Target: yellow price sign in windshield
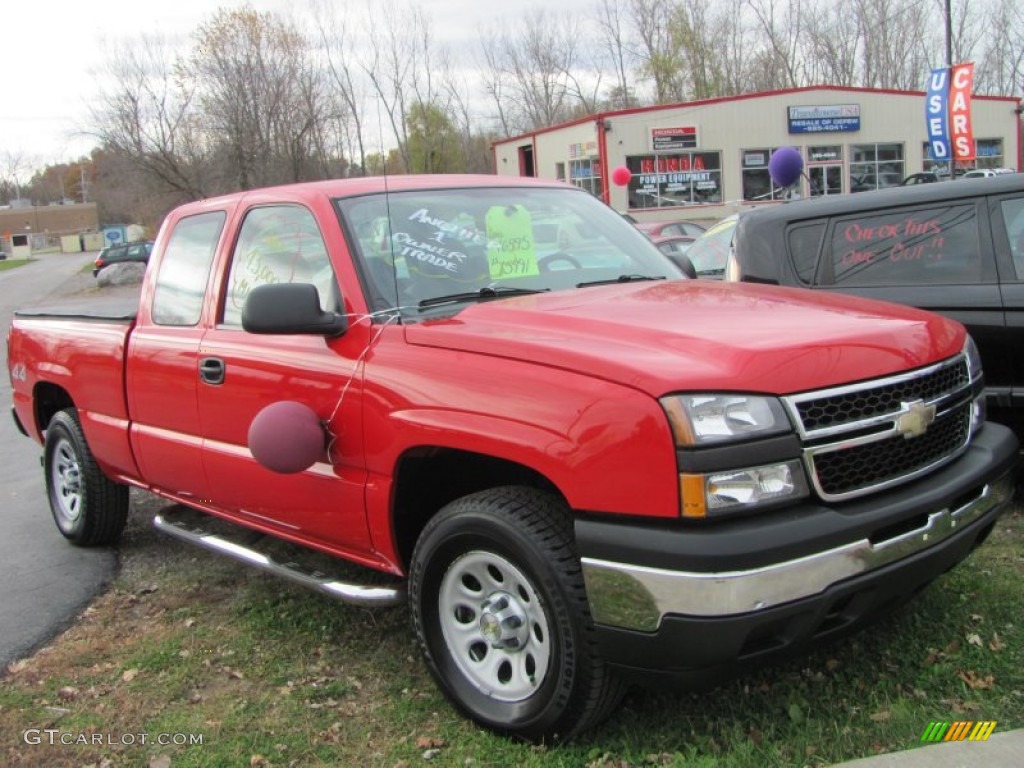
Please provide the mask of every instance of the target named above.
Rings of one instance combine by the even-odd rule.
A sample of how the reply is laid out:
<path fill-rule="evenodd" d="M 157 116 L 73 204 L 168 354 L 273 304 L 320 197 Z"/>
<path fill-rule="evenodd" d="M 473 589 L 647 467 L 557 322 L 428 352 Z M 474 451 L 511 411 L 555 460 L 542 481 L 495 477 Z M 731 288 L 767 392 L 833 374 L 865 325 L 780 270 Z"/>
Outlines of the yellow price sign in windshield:
<path fill-rule="evenodd" d="M 486 225 L 488 245 L 487 254 L 490 276 L 493 280 L 508 279 L 524 276 L 539 275 L 539 270 L 533 237 L 532 218 L 529 212 L 521 205 L 513 206 L 495 206 L 489 209 L 486 216 Z"/>

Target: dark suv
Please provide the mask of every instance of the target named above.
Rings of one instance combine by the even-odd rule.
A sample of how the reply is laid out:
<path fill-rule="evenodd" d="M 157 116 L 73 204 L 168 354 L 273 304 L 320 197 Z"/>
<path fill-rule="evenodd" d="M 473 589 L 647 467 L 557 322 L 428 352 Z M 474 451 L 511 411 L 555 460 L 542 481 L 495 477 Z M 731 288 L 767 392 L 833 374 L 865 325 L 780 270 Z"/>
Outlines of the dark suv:
<path fill-rule="evenodd" d="M 726 272 L 726 280 L 784 284 L 898 302 L 943 313 L 964 323 L 980 348 L 989 403 L 995 417 L 1024 427 L 1024 355 L 1020 354 L 1024 337 L 1024 174 L 1006 174 L 991 179 L 961 179 L 954 183 L 925 184 L 794 202 L 747 212 L 737 222 Z"/>
<path fill-rule="evenodd" d="M 106 247 L 101 250 L 94 261 L 93 275 L 97 276 L 102 269 L 114 263 L 131 262 L 147 263 L 153 247 L 153 241 L 135 241 L 129 243 L 125 243 Z"/>

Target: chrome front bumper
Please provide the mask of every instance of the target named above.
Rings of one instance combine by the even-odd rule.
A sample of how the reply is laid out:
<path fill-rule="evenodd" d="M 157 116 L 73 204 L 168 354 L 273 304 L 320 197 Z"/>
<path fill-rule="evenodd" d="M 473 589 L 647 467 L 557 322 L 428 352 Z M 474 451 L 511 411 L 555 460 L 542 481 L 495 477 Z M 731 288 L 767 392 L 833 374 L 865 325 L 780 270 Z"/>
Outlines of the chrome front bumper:
<path fill-rule="evenodd" d="M 985 485 L 974 498 L 953 509 L 944 508 L 927 515 L 927 520 L 922 526 L 875 543 L 866 538 L 803 557 L 749 570 L 711 573 L 667 570 L 585 557 L 581 560 L 592 616 L 597 624 L 649 632 L 657 631 L 665 616 L 674 614 L 700 618 L 718 617 L 755 612 L 821 593 L 840 581 L 870 572 L 936 545 L 1008 501 L 1013 496 L 1014 484 L 1011 473 Z"/>

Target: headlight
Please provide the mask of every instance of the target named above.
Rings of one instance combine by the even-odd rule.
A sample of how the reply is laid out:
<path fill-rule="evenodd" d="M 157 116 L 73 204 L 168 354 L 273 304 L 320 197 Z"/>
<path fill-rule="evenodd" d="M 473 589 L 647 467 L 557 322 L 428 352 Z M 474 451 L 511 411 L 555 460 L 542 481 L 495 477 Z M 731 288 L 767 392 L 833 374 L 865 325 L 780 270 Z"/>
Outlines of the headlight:
<path fill-rule="evenodd" d="M 720 515 L 747 511 L 781 501 L 793 501 L 807 496 L 809 492 L 807 481 L 800 461 L 793 460 L 774 464 L 736 470 L 696 474 L 683 473 L 680 477 L 682 500 L 682 516 L 692 518 L 716 517 Z"/>
<path fill-rule="evenodd" d="M 967 363 L 969 376 L 972 383 L 982 377 L 982 367 L 980 355 L 976 346 L 972 339 L 968 334 L 963 350 Z"/>
<path fill-rule="evenodd" d="M 661 401 L 671 423 L 677 446 L 697 446 L 741 440 L 791 432 L 792 427 L 780 401 L 772 397 L 736 394 L 686 394 L 663 397 Z"/>
<path fill-rule="evenodd" d="M 972 338 L 968 335 L 963 349 L 963 353 L 966 359 L 970 381 L 975 387 L 976 396 L 972 404 L 971 421 L 971 433 L 976 432 L 984 423 L 987 417 L 986 399 L 981 383 L 983 377 L 982 366 L 979 352 Z"/>

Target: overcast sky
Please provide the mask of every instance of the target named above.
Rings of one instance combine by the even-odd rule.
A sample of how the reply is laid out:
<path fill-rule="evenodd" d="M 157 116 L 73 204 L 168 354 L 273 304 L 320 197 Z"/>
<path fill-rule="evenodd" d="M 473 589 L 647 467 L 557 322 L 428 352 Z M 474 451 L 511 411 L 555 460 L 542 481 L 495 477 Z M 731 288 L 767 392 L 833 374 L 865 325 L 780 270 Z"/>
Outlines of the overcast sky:
<path fill-rule="evenodd" d="M 179 36 L 184 40 L 219 7 L 232 8 L 243 6 L 242 0 L 131 0 L 93 0 L 84 3 L 65 0 L 6 0 L 0 25 L 4 33 L 0 42 L 0 93 L 0 161 L 5 161 L 8 155 L 25 157 L 31 170 L 55 162 L 74 160 L 89 152 L 96 142 L 81 133 L 88 129 L 88 102 L 98 91 L 97 81 L 110 48 L 146 33 Z M 574 11 L 590 15 L 596 0 L 559 0 L 555 4 L 533 0 L 507 0 L 501 4 L 488 0 L 418 0 L 417 5 L 429 13 L 435 41 L 454 46 L 470 37 L 483 25 L 492 25 L 497 18 L 514 19 L 516 13 L 538 6 L 557 13 Z M 289 6 L 300 14 L 308 7 L 305 0 L 249 0 L 248 5 L 258 11 L 273 11 L 287 15 Z M 340 9 L 364 9 L 365 0 L 330 0 Z M 400 5 L 408 5 L 410 0 L 398 0 Z"/>

